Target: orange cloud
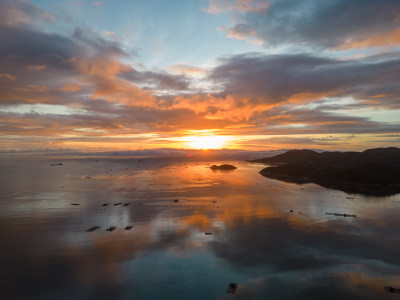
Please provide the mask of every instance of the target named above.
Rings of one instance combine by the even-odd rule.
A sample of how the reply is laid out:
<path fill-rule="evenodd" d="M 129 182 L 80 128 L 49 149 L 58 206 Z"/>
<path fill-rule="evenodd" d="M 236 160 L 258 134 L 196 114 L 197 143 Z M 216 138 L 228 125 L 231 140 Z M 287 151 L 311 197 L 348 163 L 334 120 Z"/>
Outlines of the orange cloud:
<path fill-rule="evenodd" d="M 0 73 L 0 78 L 3 78 L 11 80 L 16 80 L 16 77 L 8 73 Z"/>
<path fill-rule="evenodd" d="M 29 84 L 24 87 L 16 88 L 16 90 L 21 91 L 27 93 L 33 93 L 37 92 L 41 93 L 45 93 L 49 91 L 49 89 L 46 85 L 30 84 Z"/>
<path fill-rule="evenodd" d="M 31 65 L 27 67 L 29 70 L 40 71 L 45 69 L 46 67 L 46 65 Z"/>
<path fill-rule="evenodd" d="M 110 77 L 108 78 L 114 77 L 119 74 L 130 71 L 131 69 L 130 67 L 119 62 L 115 60 L 105 57 L 82 58 L 72 57 L 69 61 L 77 70 L 79 72 L 84 75 L 95 75 L 103 77 Z"/>
<path fill-rule="evenodd" d="M 352 38 L 347 40 L 337 48 L 344 49 L 362 49 L 372 47 L 385 47 L 392 48 L 390 47 L 400 46 L 400 27 L 391 31 L 373 35 L 365 39 L 357 38 Z"/>
<path fill-rule="evenodd" d="M 114 59 L 98 57 L 82 59 L 74 57 L 69 61 L 81 75 L 81 80 L 88 83 L 92 88 L 92 98 L 97 99 L 102 98 L 112 102 L 117 102 L 123 104 L 139 106 L 154 106 L 155 99 L 151 94 L 151 92 L 141 89 L 130 82 L 119 77 L 117 75 L 131 71 L 131 67 L 123 64 Z"/>
<path fill-rule="evenodd" d="M 66 92 L 75 92 L 80 90 L 84 87 L 83 86 L 76 84 L 67 84 L 63 86 L 60 89 L 61 91 Z"/>
<path fill-rule="evenodd" d="M 170 66 L 168 69 L 176 73 L 182 74 L 195 75 L 200 74 L 204 74 L 206 71 L 206 69 L 198 67 L 191 66 L 184 64 L 177 64 Z"/>
<path fill-rule="evenodd" d="M 307 103 L 314 102 L 314 101 L 330 97 L 334 97 L 343 93 L 343 91 L 337 90 L 336 91 L 316 92 L 307 92 L 295 94 L 288 98 L 287 102 L 296 103 Z"/>

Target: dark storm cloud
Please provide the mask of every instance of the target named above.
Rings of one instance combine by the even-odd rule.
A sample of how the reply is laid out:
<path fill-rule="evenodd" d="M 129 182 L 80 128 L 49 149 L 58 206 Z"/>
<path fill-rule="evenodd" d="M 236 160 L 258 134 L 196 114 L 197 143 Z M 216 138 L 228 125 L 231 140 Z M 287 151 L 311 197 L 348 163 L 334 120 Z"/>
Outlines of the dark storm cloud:
<path fill-rule="evenodd" d="M 258 38 L 263 40 L 266 45 L 293 45 L 323 48 L 330 47 L 337 47 L 347 43 L 350 48 L 353 42 L 365 41 L 374 36 L 391 33 L 399 27 L 400 2 L 396 0 L 323 0 L 319 1 L 309 0 L 302 1 L 282 0 L 272 0 L 266 13 L 256 13 L 252 12 L 245 14 L 245 24 L 253 28 Z M 399 41 L 391 41 L 398 45 Z"/>

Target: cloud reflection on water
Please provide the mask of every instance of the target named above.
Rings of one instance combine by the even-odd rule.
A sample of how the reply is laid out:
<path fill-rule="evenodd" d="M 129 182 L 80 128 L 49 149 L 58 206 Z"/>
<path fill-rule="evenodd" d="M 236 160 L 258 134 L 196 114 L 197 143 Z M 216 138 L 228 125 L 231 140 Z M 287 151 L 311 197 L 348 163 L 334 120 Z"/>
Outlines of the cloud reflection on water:
<path fill-rule="evenodd" d="M 66 160 L 61 168 L 52 168 L 45 162 L 39 160 L 23 162 L 5 175 L 14 182 L 1 197 L 0 232 L 4 245 L 1 249 L 2 281 L 2 295 L 18 299 L 50 297 L 84 299 L 124 299 L 130 297 L 149 298 L 150 288 L 157 292 L 166 289 L 165 298 L 182 295 L 183 291 L 194 292 L 196 284 L 189 284 L 188 280 L 203 280 L 204 290 L 193 298 L 224 298 L 225 281 L 237 276 L 241 280 L 237 295 L 239 299 L 260 299 L 267 295 L 273 299 L 339 299 L 374 299 L 393 296 L 383 292 L 383 285 L 400 285 L 400 280 L 396 277 L 400 262 L 397 252 L 400 244 L 395 228 L 400 225 L 397 217 L 399 196 L 381 198 L 358 196 L 354 199 L 346 199 L 346 194 L 307 184 L 302 191 L 299 186 L 264 178 L 258 174 L 258 166 L 235 161 L 239 168 L 232 172 L 213 172 L 207 167 L 215 162 L 177 162 L 154 160 L 99 160 L 87 160 Z M 326 217 L 324 211 L 349 212 L 356 214 L 358 218 Z M 136 272 L 146 269 L 153 274 L 146 279 Z M 98 224 L 102 228 L 90 234 L 84 230 Z M 26 185 L 18 180 L 22 174 L 32 181 Z M 169 260 L 174 260 L 176 269 L 167 268 Z M 113 232 L 104 232 L 111 225 L 119 227 Z M 131 203 L 129 206 L 113 206 L 117 202 Z M 123 226 L 134 225 L 132 231 L 124 231 Z M 71 206 L 70 202 L 79 202 L 81 206 Z M 100 205 L 106 202 L 111 204 L 106 207 Z M 204 272 L 211 275 L 202 277 Z"/>

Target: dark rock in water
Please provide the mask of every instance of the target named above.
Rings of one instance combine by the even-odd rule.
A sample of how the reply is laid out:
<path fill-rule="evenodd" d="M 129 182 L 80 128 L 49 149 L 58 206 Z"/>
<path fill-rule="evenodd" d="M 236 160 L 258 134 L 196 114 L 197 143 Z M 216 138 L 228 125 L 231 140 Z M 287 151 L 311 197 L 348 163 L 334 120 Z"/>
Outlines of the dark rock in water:
<path fill-rule="evenodd" d="M 118 206 L 123 204 L 122 203 L 115 203 L 114 206 Z"/>
<path fill-rule="evenodd" d="M 106 203 L 104 204 L 101 205 L 103 206 L 108 206 L 110 204 Z"/>
<path fill-rule="evenodd" d="M 130 230 L 134 227 L 132 226 L 127 226 L 123 229 L 126 230 Z"/>
<path fill-rule="evenodd" d="M 111 226 L 105 230 L 108 231 L 110 232 L 113 231 L 118 227 L 114 226 Z"/>
<path fill-rule="evenodd" d="M 123 204 L 123 206 L 129 206 L 130 204 L 131 203 L 127 203 Z"/>
<path fill-rule="evenodd" d="M 179 199 L 174 199 L 173 202 L 177 203 L 178 201 L 179 203 Z"/>
<path fill-rule="evenodd" d="M 78 206 L 81 204 L 77 203 L 72 203 L 69 205 Z"/>
<path fill-rule="evenodd" d="M 205 232 L 205 235 L 212 235 L 212 233 L 210 232 Z"/>
<path fill-rule="evenodd" d="M 238 286 L 238 284 L 236 283 L 232 283 L 233 282 L 229 283 L 229 284 L 226 291 L 228 293 L 235 293 Z"/>
<path fill-rule="evenodd" d="M 223 164 L 221 165 L 212 165 L 210 168 L 213 170 L 233 170 L 238 168 L 232 165 L 227 164 Z"/>
<path fill-rule="evenodd" d="M 92 232 L 100 228 L 100 226 L 95 226 L 93 227 L 92 227 L 86 230 L 88 232 Z"/>
<path fill-rule="evenodd" d="M 325 212 L 325 215 L 341 216 L 344 217 L 351 217 L 356 218 L 356 215 L 352 214 L 345 214 L 345 213 L 343 214 L 339 213 L 335 213 Z"/>
<path fill-rule="evenodd" d="M 50 166 L 60 166 L 64 164 L 61 163 L 54 163 L 50 164 Z"/>
<path fill-rule="evenodd" d="M 400 294 L 400 290 L 399 288 L 395 288 L 387 286 L 385 286 L 384 289 L 385 291 L 391 293 L 395 293 Z"/>

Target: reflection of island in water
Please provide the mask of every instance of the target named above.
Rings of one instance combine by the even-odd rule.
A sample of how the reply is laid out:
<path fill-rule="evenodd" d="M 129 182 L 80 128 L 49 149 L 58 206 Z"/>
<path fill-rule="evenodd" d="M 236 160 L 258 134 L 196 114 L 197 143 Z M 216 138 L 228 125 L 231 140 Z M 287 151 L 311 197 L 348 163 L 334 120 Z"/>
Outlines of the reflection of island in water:
<path fill-rule="evenodd" d="M 288 182 L 301 183 L 316 183 L 324 187 L 336 189 L 352 193 L 357 193 L 371 195 L 391 195 L 400 193 L 400 148 L 390 147 L 392 148 L 379 148 L 366 150 L 363 152 L 324 152 L 320 153 L 310 150 L 292 150 L 285 153 L 271 157 L 251 161 L 272 164 L 276 164 L 276 166 L 265 168 L 259 172 L 264 176 Z"/>

